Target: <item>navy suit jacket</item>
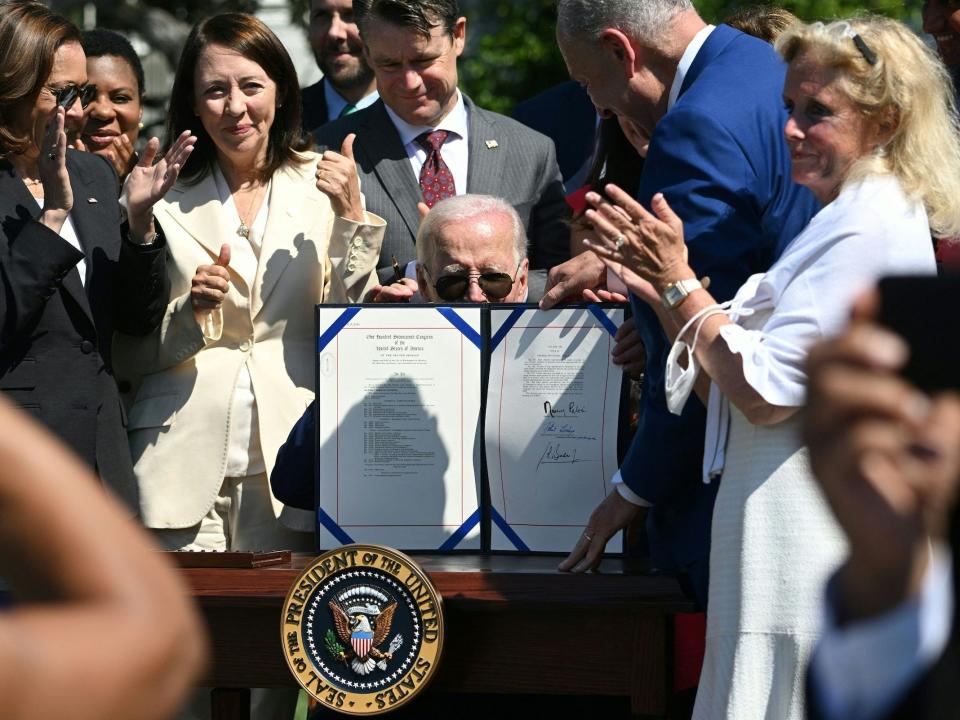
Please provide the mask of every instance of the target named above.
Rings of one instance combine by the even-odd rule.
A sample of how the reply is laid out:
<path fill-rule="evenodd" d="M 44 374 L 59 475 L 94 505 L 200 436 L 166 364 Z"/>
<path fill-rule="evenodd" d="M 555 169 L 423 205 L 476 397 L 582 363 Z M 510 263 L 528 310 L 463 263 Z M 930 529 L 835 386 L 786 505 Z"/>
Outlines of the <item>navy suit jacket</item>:
<path fill-rule="evenodd" d="M 329 122 L 328 111 L 323 78 L 316 83 L 301 90 L 302 106 L 302 128 L 305 133 L 310 133 L 315 129 Z"/>
<path fill-rule="evenodd" d="M 751 274 L 765 271 L 789 241 L 799 233 L 819 207 L 810 192 L 792 182 L 789 153 L 782 134 L 786 116 L 782 99 L 785 65 L 768 44 L 721 24 L 711 33 L 686 74 L 678 100 L 657 125 L 651 141 L 638 198 L 648 208 L 653 195 L 660 191 L 683 222 L 690 264 L 698 277 L 710 276 L 710 291 L 719 302 L 729 299 Z M 647 518 L 652 560 L 657 568 L 679 572 L 708 557 L 712 509 L 718 483 L 704 484 L 701 479 L 706 409 L 693 395 L 681 416 L 670 415 L 665 403 L 664 368 L 669 346 L 654 313 L 645 303 L 631 299 L 647 354 L 647 371 L 637 432 L 620 470 L 629 488 L 653 504 Z"/>
<path fill-rule="evenodd" d="M 313 401 L 292 429 L 286 442 L 280 447 L 270 478 L 271 488 L 275 497 L 288 506 L 311 511 L 316 511 L 314 484 L 314 473 L 316 450 L 316 401 Z"/>

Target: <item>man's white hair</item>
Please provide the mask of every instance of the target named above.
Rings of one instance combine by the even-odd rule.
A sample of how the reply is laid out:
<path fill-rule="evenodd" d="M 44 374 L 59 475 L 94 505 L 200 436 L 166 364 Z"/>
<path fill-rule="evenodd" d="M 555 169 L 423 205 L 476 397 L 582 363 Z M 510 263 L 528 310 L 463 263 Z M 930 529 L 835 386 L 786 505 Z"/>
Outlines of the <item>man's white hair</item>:
<path fill-rule="evenodd" d="M 676 15 L 693 8 L 692 0 L 558 0 L 557 34 L 563 39 L 590 42 L 597 40 L 604 29 L 611 28 L 618 29 L 647 47 L 656 48 L 662 47 L 671 22 Z"/>
<path fill-rule="evenodd" d="M 462 194 L 439 201 L 430 211 L 421 223 L 416 239 L 417 261 L 422 264 L 429 264 L 435 253 L 437 241 L 443 228 L 448 225 L 486 216 L 495 215 L 502 215 L 510 218 L 515 262 L 517 266 L 527 255 L 527 240 L 523 223 L 513 206 L 501 199 L 492 196 L 479 194 Z"/>

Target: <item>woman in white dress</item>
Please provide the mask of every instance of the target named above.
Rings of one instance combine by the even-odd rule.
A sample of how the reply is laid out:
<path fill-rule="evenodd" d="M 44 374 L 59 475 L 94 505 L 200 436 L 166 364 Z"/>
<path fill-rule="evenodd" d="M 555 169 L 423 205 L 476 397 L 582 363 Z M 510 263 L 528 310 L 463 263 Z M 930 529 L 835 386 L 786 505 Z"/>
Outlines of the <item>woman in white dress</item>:
<path fill-rule="evenodd" d="M 615 206 L 589 196 L 598 239 L 590 245 L 625 281 L 632 291 L 655 308 L 666 332 L 676 340 L 667 365 L 667 405 L 679 413 L 693 389 L 708 408 L 703 481 L 721 482 L 713 516 L 706 656 L 694 714 L 695 718 L 768 719 L 802 718 L 804 667 L 819 630 L 818 605 L 825 580 L 845 555 L 845 540 L 815 485 L 797 427 L 805 393 L 804 361 L 810 344 L 841 329 L 854 295 L 881 275 L 936 272 L 930 232 L 950 236 L 960 229 L 960 146 L 949 75 L 932 53 L 904 26 L 882 18 L 864 18 L 844 22 L 794 26 L 778 39 L 777 48 L 789 65 L 783 95 L 790 116 L 783 132 L 791 151 L 793 180 L 808 187 L 824 206 L 766 274 L 753 275 L 730 302 L 719 306 L 687 264 L 682 224 L 661 194 L 653 198 L 654 216 L 623 192 L 607 189 Z"/>

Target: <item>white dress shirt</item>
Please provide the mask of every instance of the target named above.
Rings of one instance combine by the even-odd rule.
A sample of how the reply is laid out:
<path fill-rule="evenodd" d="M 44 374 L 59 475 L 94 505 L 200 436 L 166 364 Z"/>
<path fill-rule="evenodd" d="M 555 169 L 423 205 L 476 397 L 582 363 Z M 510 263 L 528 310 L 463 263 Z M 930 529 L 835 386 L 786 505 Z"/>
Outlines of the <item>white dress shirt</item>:
<path fill-rule="evenodd" d="M 400 118 L 390 107 L 385 105 L 387 113 L 397 130 L 411 163 L 415 178 L 419 179 L 421 170 L 428 154 L 421 145 L 414 140 L 426 131 L 443 130 L 450 132 L 442 147 L 441 155 L 453 176 L 457 195 L 467 193 L 467 177 L 469 154 L 469 115 L 462 95 L 458 89 L 456 105 L 435 127 L 411 125 Z"/>
<path fill-rule="evenodd" d="M 248 366 L 244 363 L 239 373 L 232 399 L 230 417 L 230 430 L 225 477 L 242 477 L 266 472 L 259 436 L 256 400 L 254 395 Z M 231 246 L 231 267 L 249 279 L 250 285 L 255 276 L 268 216 L 272 183 L 269 183 L 261 207 L 249 230 L 247 240 L 234 232 L 220 241 Z M 214 163 L 214 175 L 222 206 L 227 228 L 238 228 L 241 220 L 228 185 L 218 166 Z M 221 329 L 206 325 L 203 329 L 205 340 L 212 341 L 219 339 Z"/>

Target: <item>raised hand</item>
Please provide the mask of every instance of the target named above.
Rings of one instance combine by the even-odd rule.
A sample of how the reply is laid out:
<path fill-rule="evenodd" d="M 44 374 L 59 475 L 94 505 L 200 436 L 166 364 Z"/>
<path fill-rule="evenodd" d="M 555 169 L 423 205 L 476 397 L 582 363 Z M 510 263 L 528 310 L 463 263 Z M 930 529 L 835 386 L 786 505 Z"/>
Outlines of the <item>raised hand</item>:
<path fill-rule="evenodd" d="M 353 150 L 356 135 L 352 132 L 344 139 L 340 153 L 328 150 L 323 153 L 317 167 L 316 176 L 316 187 L 329 197 L 334 211 L 337 216 L 358 222 L 364 222 L 364 212 L 361 200 L 360 187 Z"/>
<path fill-rule="evenodd" d="M 221 247 L 219 255 L 215 263 L 211 265 L 199 265 L 192 280 L 191 299 L 195 317 L 199 325 L 204 326 L 204 320 L 211 311 L 220 308 L 229 290 L 229 265 L 231 258 L 231 246 L 225 243 Z"/>
<path fill-rule="evenodd" d="M 140 160 L 130 173 L 126 181 L 125 190 L 130 227 L 135 239 L 139 239 L 153 231 L 153 207 L 166 193 L 172 187 L 195 145 L 197 138 L 185 130 L 176 140 L 168 151 L 158 162 L 154 163 L 159 151 L 159 140 L 155 137 L 150 139 Z"/>
<path fill-rule="evenodd" d="M 381 303 L 406 303 L 418 292 L 418 285 L 416 281 L 410 278 L 404 278 L 389 285 L 375 285 L 364 297 L 364 302 Z"/>
<path fill-rule="evenodd" d="M 39 174 L 44 193 L 44 204 L 40 221 L 53 231 L 59 233 L 73 205 L 73 193 L 65 163 L 67 143 L 66 133 L 64 128 L 66 111 L 57 105 L 50 115 L 41 144 L 38 162 Z"/>

